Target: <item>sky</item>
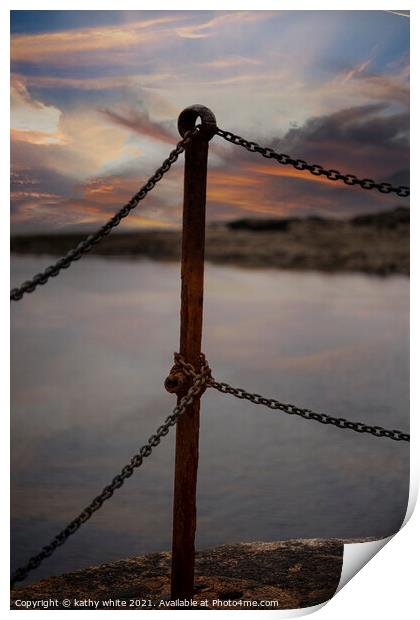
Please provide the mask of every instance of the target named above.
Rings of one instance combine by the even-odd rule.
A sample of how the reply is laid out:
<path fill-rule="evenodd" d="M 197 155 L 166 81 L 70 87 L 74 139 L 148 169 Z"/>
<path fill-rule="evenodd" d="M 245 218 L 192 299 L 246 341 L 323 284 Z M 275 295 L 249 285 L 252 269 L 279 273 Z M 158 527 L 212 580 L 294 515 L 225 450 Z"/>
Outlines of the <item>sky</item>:
<path fill-rule="evenodd" d="M 219 127 L 306 161 L 378 181 L 409 185 L 409 18 L 385 11 L 11 11 L 11 220 L 13 233 L 91 231 L 113 215 L 152 174 L 179 139 L 176 120 L 183 108 L 198 102 L 213 110 Z M 317 215 L 339 218 L 406 205 L 408 200 L 348 187 L 276 163 L 229 144 L 216 135 L 210 143 L 207 203 L 208 221 L 223 221 L 247 217 L 279 217 Z M 183 157 L 124 222 L 120 229 L 179 227 L 182 211 Z"/>

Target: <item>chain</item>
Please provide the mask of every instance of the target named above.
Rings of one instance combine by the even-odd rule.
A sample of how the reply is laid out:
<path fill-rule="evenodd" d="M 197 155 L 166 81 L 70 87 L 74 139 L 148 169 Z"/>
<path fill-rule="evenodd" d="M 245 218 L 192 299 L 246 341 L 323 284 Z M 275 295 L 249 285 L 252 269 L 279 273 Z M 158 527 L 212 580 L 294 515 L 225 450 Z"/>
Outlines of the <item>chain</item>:
<path fill-rule="evenodd" d="M 185 150 L 185 146 L 199 131 L 199 127 L 196 128 L 186 133 L 182 140 L 178 142 L 176 146 L 162 164 L 139 191 L 109 220 L 103 226 L 80 243 L 54 264 L 48 267 L 41 273 L 37 274 L 30 280 L 23 283 L 20 287 L 12 289 L 10 293 L 10 299 L 16 301 L 20 300 L 25 293 L 31 293 L 40 285 L 44 285 L 50 278 L 58 275 L 62 269 L 67 269 L 73 262 L 78 260 L 89 251 L 104 238 L 138 205 L 163 177 L 177 160 L 180 154 Z"/>
<path fill-rule="evenodd" d="M 368 433 L 378 437 L 384 437 L 397 441 L 410 441 L 410 435 L 398 430 L 388 430 L 381 427 L 334 417 L 323 413 L 317 413 L 309 409 L 301 409 L 293 405 L 282 403 L 272 398 L 266 398 L 259 394 L 248 392 L 241 388 L 235 388 L 226 383 L 214 381 L 210 368 L 204 354 L 200 354 L 200 372 L 196 371 L 193 365 L 185 361 L 180 354 L 175 353 L 175 368 L 180 369 L 188 376 L 192 377 L 192 385 L 174 409 L 172 413 L 132 458 L 129 463 L 123 467 L 121 471 L 83 511 L 62 530 L 37 554 L 30 559 L 25 566 L 18 569 L 13 573 L 11 580 L 12 587 L 16 582 L 24 580 L 30 571 L 34 570 L 83 525 L 125 482 L 152 452 L 154 447 L 158 446 L 162 439 L 194 400 L 202 395 L 206 387 L 211 387 L 223 393 L 232 395 L 240 399 L 244 399 L 258 405 L 263 405 L 275 410 L 280 410 L 290 415 L 297 415 L 305 419 L 314 420 L 323 424 L 330 424 L 342 429 L 347 429 L 362 433 Z"/>
<path fill-rule="evenodd" d="M 241 388 L 235 388 L 226 383 L 218 382 L 211 378 L 207 385 L 214 388 L 224 394 L 229 394 L 240 399 L 245 399 L 257 405 L 263 405 L 275 410 L 279 410 L 291 415 L 297 415 L 305 419 L 314 420 L 323 424 L 329 424 L 342 429 L 347 429 L 362 433 L 368 433 L 378 437 L 385 437 L 397 441 L 410 441 L 410 435 L 398 430 L 388 430 L 378 426 L 373 426 L 363 423 L 350 421 L 344 418 L 338 418 L 322 413 L 317 413 L 309 409 L 302 409 L 290 404 L 285 404 L 271 398 L 267 398 L 255 393 L 250 393 Z"/>
<path fill-rule="evenodd" d="M 323 424 L 328 424 L 336 426 L 339 428 L 352 430 L 361 433 L 369 433 L 377 437 L 385 437 L 397 441 L 410 441 L 410 435 L 398 430 L 388 430 L 378 426 L 373 426 L 363 423 L 350 421 L 343 418 L 338 418 L 322 413 L 317 413 L 309 409 L 301 409 L 293 405 L 282 403 L 272 398 L 266 398 L 259 394 L 248 392 L 241 388 L 235 388 L 224 382 L 218 382 L 212 377 L 211 370 L 208 366 L 205 356 L 201 353 L 200 360 L 201 368 L 205 364 L 207 367 L 207 387 L 211 387 L 219 391 L 224 394 L 232 395 L 240 399 L 244 399 L 258 405 L 263 405 L 273 409 L 280 410 L 291 415 L 297 415 L 306 419 L 314 420 Z M 175 368 L 180 368 L 185 374 L 194 378 L 198 376 L 194 368 L 191 364 L 185 362 L 180 354 L 175 353 Z"/>
<path fill-rule="evenodd" d="M 69 537 L 75 533 L 85 522 L 89 520 L 96 511 L 100 509 L 104 502 L 111 498 L 116 490 L 122 486 L 127 478 L 131 477 L 135 469 L 142 465 L 144 458 L 150 456 L 154 447 L 158 446 L 162 438 L 167 435 L 171 427 L 176 424 L 177 420 L 191 404 L 196 397 L 200 397 L 208 381 L 211 372 L 206 361 L 203 357 L 199 374 L 194 372 L 192 384 L 187 392 L 164 422 L 132 458 L 128 464 L 123 467 L 121 471 L 84 510 L 53 538 L 49 544 L 43 547 L 39 553 L 30 558 L 26 565 L 16 570 L 12 576 L 11 581 L 12 587 L 15 583 L 24 580 L 29 573 L 35 569 L 59 547 L 65 543 Z"/>
<path fill-rule="evenodd" d="M 373 180 L 368 178 L 360 179 L 352 174 L 343 174 L 337 170 L 333 169 L 325 169 L 321 164 L 308 164 L 304 159 L 294 159 L 286 154 L 275 152 L 271 147 L 263 147 L 254 142 L 249 141 L 239 136 L 227 131 L 218 128 L 216 134 L 233 144 L 243 147 L 251 152 L 256 152 L 269 159 L 274 159 L 279 163 L 283 165 L 291 165 L 296 169 L 302 171 L 308 170 L 313 176 L 325 176 L 332 181 L 341 181 L 350 186 L 357 185 L 363 189 L 370 190 L 374 189 L 384 194 L 394 193 L 400 197 L 408 197 L 410 194 L 410 188 L 406 186 L 394 186 L 386 182 L 378 183 Z"/>

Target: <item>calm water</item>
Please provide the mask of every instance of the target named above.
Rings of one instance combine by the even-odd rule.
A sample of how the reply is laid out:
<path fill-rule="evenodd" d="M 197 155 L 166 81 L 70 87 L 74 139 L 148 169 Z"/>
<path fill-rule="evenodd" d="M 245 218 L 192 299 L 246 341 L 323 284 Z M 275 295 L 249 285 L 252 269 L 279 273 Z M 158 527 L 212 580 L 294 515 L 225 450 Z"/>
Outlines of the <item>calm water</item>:
<path fill-rule="evenodd" d="M 85 506 L 142 445 L 174 406 L 174 398 L 161 388 L 178 346 L 180 283 L 178 265 L 87 257 L 45 287 L 12 306 L 12 520 L 14 566 L 21 563 L 47 541 Z M 206 265 L 204 349 L 218 379 L 301 406 L 392 428 L 408 429 L 408 279 L 240 269 Z M 397 531 L 404 517 L 408 497 L 409 445 L 335 429 L 266 409 L 208 390 L 202 401 L 197 544 L 199 548 L 238 541 L 273 540 L 301 537 L 381 537 Z M 117 494 L 62 548 L 35 573 L 33 579 L 133 555 L 170 548 L 174 436 L 173 432 Z M 11 282 L 16 285 L 47 265 L 49 258 L 15 257 Z"/>

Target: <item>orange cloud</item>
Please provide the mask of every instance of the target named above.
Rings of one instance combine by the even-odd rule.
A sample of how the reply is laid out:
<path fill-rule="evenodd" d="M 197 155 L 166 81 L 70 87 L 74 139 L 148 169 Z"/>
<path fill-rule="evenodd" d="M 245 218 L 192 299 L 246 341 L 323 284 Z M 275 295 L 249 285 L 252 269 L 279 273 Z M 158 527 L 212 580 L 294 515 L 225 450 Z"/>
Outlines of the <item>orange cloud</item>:
<path fill-rule="evenodd" d="M 199 63 L 199 66 L 208 68 L 213 69 L 223 69 L 235 67 L 239 67 L 249 65 L 259 65 L 262 61 L 258 60 L 254 58 L 249 58 L 241 56 L 227 56 L 227 57 L 214 60 L 209 62 Z"/>
<path fill-rule="evenodd" d="M 376 75 L 359 75 L 357 77 L 356 86 L 359 93 L 368 98 L 387 101 L 392 100 L 403 104 L 407 106 L 409 105 L 409 98 L 410 94 L 409 85 L 401 82 L 398 78 Z"/>
<path fill-rule="evenodd" d="M 30 86 L 35 86 L 43 88 L 51 88 L 58 87 L 71 88 L 90 91 L 95 90 L 116 89 L 131 86 L 135 88 L 139 86 L 144 87 L 153 85 L 160 82 L 164 82 L 173 76 L 168 73 L 161 73 L 145 74 L 137 73 L 139 74 L 121 75 L 116 75 L 104 77 L 88 77 L 76 78 L 56 76 L 45 76 L 31 75 L 25 76 L 26 83 Z"/>
<path fill-rule="evenodd" d="M 176 29 L 177 35 L 182 38 L 198 39 L 203 38 L 208 38 L 218 33 L 221 26 L 239 23 L 254 22 L 270 18 L 273 14 L 277 14 L 277 12 L 269 11 L 236 11 L 228 13 L 224 13 L 213 18 L 203 23 L 180 27 Z"/>
<path fill-rule="evenodd" d="M 245 172 L 267 175 L 277 177 L 297 178 L 301 180 L 325 184 L 332 186 L 336 185 L 324 176 L 319 176 L 313 175 L 308 171 L 301 171 L 289 166 L 276 165 L 276 161 L 270 164 L 253 164 L 245 166 Z"/>
<path fill-rule="evenodd" d="M 60 204 L 61 210 L 66 211 L 69 218 L 77 218 L 73 223 L 91 223 L 92 227 L 103 224 L 109 216 L 114 214 L 125 204 L 138 188 L 138 181 L 131 177 L 113 175 L 113 176 L 101 177 L 89 180 L 78 188 L 84 196 L 80 198 L 68 198 L 62 197 Z M 167 228 L 175 226 L 171 218 L 177 210 L 174 206 L 170 206 L 170 213 L 160 207 L 156 208 L 160 200 L 154 195 L 144 204 L 139 212 L 135 210 L 131 212 L 129 217 L 124 222 L 124 228 L 148 227 L 153 228 Z M 80 220 L 80 212 L 83 212 L 83 220 Z M 178 199 L 181 200 L 181 193 Z M 178 220 L 175 225 L 179 224 Z"/>
<path fill-rule="evenodd" d="M 365 61 L 359 64 L 345 74 L 343 81 L 346 82 L 356 76 L 364 72 L 367 67 L 371 64 L 371 58 L 370 58 Z"/>
<path fill-rule="evenodd" d="M 234 207 L 257 214 L 284 215 L 288 210 L 265 192 L 266 184 L 262 177 L 252 176 L 241 171 L 237 172 L 225 172 L 221 170 L 211 170 L 208 175 L 207 198 L 209 202 L 213 201 L 222 205 Z"/>
<path fill-rule="evenodd" d="M 114 182 L 105 182 L 102 180 L 94 180 L 89 182 L 85 186 L 85 191 L 87 195 L 97 195 L 110 194 L 114 192 L 116 187 Z"/>
<path fill-rule="evenodd" d="M 63 145 L 69 142 L 68 138 L 63 133 L 52 133 L 40 131 L 23 130 L 11 128 L 11 137 L 12 141 L 24 142 L 36 145 L 44 145 L 59 144 Z"/>
<path fill-rule="evenodd" d="M 127 23 L 118 26 L 92 27 L 77 30 L 73 29 L 39 34 L 25 34 L 13 35 L 11 39 L 11 60 L 16 61 L 38 61 L 53 60 L 58 56 L 69 55 L 81 52 L 88 52 L 128 48 L 136 45 L 159 41 L 162 37 L 162 33 L 158 26 L 167 25 L 174 25 L 182 19 L 182 15 L 172 15 L 153 19 Z M 172 29 L 167 29 L 166 33 L 171 33 Z"/>
<path fill-rule="evenodd" d="M 273 71 L 261 72 L 235 75 L 217 79 L 196 79 L 193 81 L 197 84 L 202 84 L 218 86 L 251 82 L 253 83 L 258 82 L 264 82 L 271 85 L 273 83 L 277 85 L 282 84 L 282 74 L 277 70 Z"/>
<path fill-rule="evenodd" d="M 344 92 L 354 94 L 370 99 L 382 101 L 393 101 L 404 104 L 405 106 L 409 106 L 409 64 L 404 64 L 396 73 L 385 75 L 367 73 L 366 70 L 370 65 L 374 56 L 375 48 L 370 57 L 344 73 L 340 73 L 336 78 L 322 87 L 322 91 L 334 90 L 339 89 L 341 92 L 344 87 Z"/>
<path fill-rule="evenodd" d="M 15 200 L 28 199 L 44 200 L 47 199 L 50 201 L 56 201 L 62 198 L 61 196 L 45 192 L 27 191 L 12 191 L 10 194 L 11 198 Z"/>

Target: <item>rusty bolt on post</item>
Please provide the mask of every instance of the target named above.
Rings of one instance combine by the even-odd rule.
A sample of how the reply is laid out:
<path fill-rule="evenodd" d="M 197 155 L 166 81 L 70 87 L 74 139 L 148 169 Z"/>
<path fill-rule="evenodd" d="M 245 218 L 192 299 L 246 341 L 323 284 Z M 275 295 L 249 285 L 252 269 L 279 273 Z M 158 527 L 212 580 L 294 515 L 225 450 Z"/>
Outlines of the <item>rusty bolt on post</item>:
<path fill-rule="evenodd" d="M 187 378 L 185 374 L 181 371 L 171 371 L 167 378 L 165 379 L 164 386 L 167 391 L 171 393 L 179 394 L 187 391 Z"/>

